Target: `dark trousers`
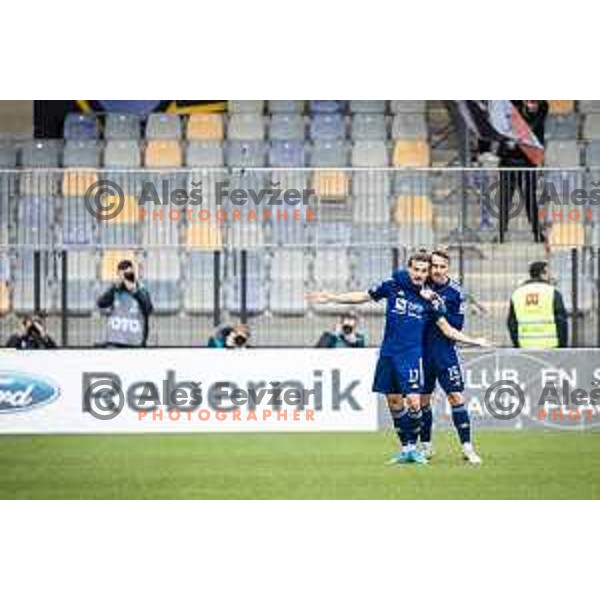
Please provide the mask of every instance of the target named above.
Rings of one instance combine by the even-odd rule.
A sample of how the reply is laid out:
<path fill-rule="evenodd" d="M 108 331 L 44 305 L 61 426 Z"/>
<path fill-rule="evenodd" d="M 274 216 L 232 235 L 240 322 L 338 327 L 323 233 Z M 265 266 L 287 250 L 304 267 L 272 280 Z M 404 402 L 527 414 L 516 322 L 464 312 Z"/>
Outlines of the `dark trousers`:
<path fill-rule="evenodd" d="M 510 218 L 517 216 L 524 204 L 528 220 L 531 226 L 535 242 L 542 242 L 543 238 L 540 227 L 537 199 L 537 172 L 530 170 L 501 171 L 500 180 L 500 224 L 499 228 L 500 242 L 504 242 L 504 236 L 507 231 Z M 520 196 L 518 204 L 519 208 L 513 206 L 513 196 L 518 187 Z"/>

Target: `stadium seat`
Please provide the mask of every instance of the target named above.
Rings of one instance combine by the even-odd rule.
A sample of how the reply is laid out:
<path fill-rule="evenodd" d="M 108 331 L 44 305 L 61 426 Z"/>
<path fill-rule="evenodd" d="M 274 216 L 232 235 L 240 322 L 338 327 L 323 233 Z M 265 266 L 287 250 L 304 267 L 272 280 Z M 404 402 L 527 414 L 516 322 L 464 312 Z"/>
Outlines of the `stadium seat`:
<path fill-rule="evenodd" d="M 306 157 L 303 142 L 283 141 L 275 141 L 270 145 L 269 158 L 269 162 L 270 166 L 280 168 L 287 168 L 304 167 L 306 163 Z"/>
<path fill-rule="evenodd" d="M 318 289 L 337 291 L 344 291 L 348 289 L 350 274 L 349 267 L 348 252 L 346 248 L 317 248 L 314 264 L 314 272 L 316 285 Z M 339 312 L 339 306 L 335 309 Z"/>
<path fill-rule="evenodd" d="M 322 200 L 341 199 L 346 198 L 348 194 L 348 178 L 345 172 L 339 171 L 321 171 L 315 173 L 312 186 L 315 191 L 316 196 Z"/>
<path fill-rule="evenodd" d="M 177 249 L 161 249 L 159 250 L 148 250 L 145 255 L 140 268 L 140 277 L 144 284 L 150 292 L 155 309 L 157 313 L 172 313 L 180 310 L 179 283 L 181 276 L 181 266 Z"/>
<path fill-rule="evenodd" d="M 351 136 L 354 141 L 365 140 L 386 140 L 387 136 L 387 129 L 385 116 L 382 114 L 355 114 L 352 120 Z"/>
<path fill-rule="evenodd" d="M 564 115 L 549 115 L 546 121 L 545 132 L 547 140 L 576 140 L 578 135 L 578 123 L 576 114 L 570 114 Z"/>
<path fill-rule="evenodd" d="M 393 114 L 406 113 L 425 114 L 426 106 L 426 101 L 422 100 L 390 100 L 390 109 Z"/>
<path fill-rule="evenodd" d="M 342 112 L 344 108 L 344 102 L 340 100 L 310 100 L 309 103 L 309 108 L 310 112 L 315 114 L 320 113 L 333 113 Z"/>
<path fill-rule="evenodd" d="M 192 114 L 188 120 L 187 129 L 187 140 L 221 142 L 224 137 L 224 132 L 223 117 L 221 114 L 209 113 Z"/>
<path fill-rule="evenodd" d="M 352 250 L 350 257 L 350 261 L 355 280 L 359 289 L 367 289 L 374 281 L 381 281 L 389 277 L 393 270 L 393 255 L 390 248 L 357 248 Z"/>
<path fill-rule="evenodd" d="M 354 222 L 352 230 L 352 245 L 358 247 L 381 247 L 386 248 L 391 247 L 392 242 L 395 246 L 397 240 L 392 238 L 392 227 L 387 227 L 381 224 L 365 223 L 358 224 Z"/>
<path fill-rule="evenodd" d="M 596 141 L 592 141 L 587 144 L 585 154 L 586 158 L 585 163 L 587 166 L 596 167 L 600 167 L 600 140 Z"/>
<path fill-rule="evenodd" d="M 265 311 L 267 306 L 266 285 L 266 270 L 263 252 L 246 252 L 246 310 L 253 315 Z M 225 286 L 225 309 L 232 313 L 240 313 L 242 308 L 241 253 L 236 252 L 230 255 L 228 272 L 229 276 Z"/>
<path fill-rule="evenodd" d="M 346 136 L 346 127 L 344 117 L 340 114 L 315 114 L 310 121 L 310 136 L 313 141 L 322 141 L 343 140 Z"/>
<path fill-rule="evenodd" d="M 95 140 L 73 140 L 66 142 L 63 154 L 63 163 L 64 167 L 98 168 L 101 164 L 101 160 L 102 146 Z"/>
<path fill-rule="evenodd" d="M 406 140 L 423 140 L 427 138 L 427 127 L 424 115 L 414 114 L 405 114 L 401 113 L 394 116 L 392 124 L 392 137 L 395 141 L 399 139 Z"/>
<path fill-rule="evenodd" d="M 575 101 L 571 100 L 549 100 L 549 114 L 554 115 L 565 115 L 573 113 L 575 109 Z"/>
<path fill-rule="evenodd" d="M 381 141 L 369 141 L 368 140 L 355 142 L 352 149 L 352 157 L 351 161 L 353 167 L 367 167 L 380 168 L 387 167 L 389 163 L 387 148 L 385 142 Z"/>
<path fill-rule="evenodd" d="M 212 224 L 202 223 L 190 223 L 186 230 L 186 245 L 188 249 L 209 250 L 218 250 L 222 249 L 223 245 L 221 230 L 218 226 Z"/>
<path fill-rule="evenodd" d="M 393 182 L 393 193 L 396 195 L 430 195 L 430 177 L 428 172 L 399 172 L 394 175 Z"/>
<path fill-rule="evenodd" d="M 222 279 L 224 258 L 221 256 L 221 273 L 216 274 L 214 270 L 215 265 L 213 252 L 201 252 L 195 251 L 189 253 L 187 259 L 184 263 L 186 267 L 186 281 L 183 300 L 185 311 L 192 313 L 209 313 L 214 310 L 215 274 L 218 280 Z"/>
<path fill-rule="evenodd" d="M 550 229 L 549 240 L 549 244 L 551 251 L 556 251 L 566 247 L 582 247 L 585 243 L 585 230 L 583 224 L 576 222 L 569 222 L 561 223 L 554 223 Z"/>
<path fill-rule="evenodd" d="M 354 196 L 371 197 L 381 197 L 388 198 L 391 193 L 391 185 L 389 173 L 382 171 L 358 171 L 353 174 L 352 183 L 352 192 Z"/>
<path fill-rule="evenodd" d="M 545 165 L 551 167 L 561 167 L 563 168 L 576 167 L 580 165 L 580 149 L 576 141 L 556 141 L 546 143 L 544 158 Z"/>
<path fill-rule="evenodd" d="M 261 224 L 239 222 L 234 222 L 227 227 L 226 232 L 229 247 L 239 249 L 264 247 L 264 235 L 263 228 Z"/>
<path fill-rule="evenodd" d="M 301 281 L 293 280 L 280 280 L 278 281 L 273 281 L 269 290 L 269 307 L 272 313 L 276 315 L 284 315 L 297 316 L 305 314 L 308 308 L 308 305 L 305 294 L 305 286 Z"/>
<path fill-rule="evenodd" d="M 391 217 L 389 200 L 384 196 L 354 196 L 352 204 L 353 212 L 353 221 L 356 223 L 390 223 Z"/>
<path fill-rule="evenodd" d="M 300 100 L 268 100 L 268 112 L 273 114 L 278 113 L 293 113 L 302 114 L 304 111 L 304 101 Z"/>
<path fill-rule="evenodd" d="M 316 244 L 323 246 L 332 245 L 337 246 L 346 247 L 350 244 L 352 227 L 351 223 L 344 221 L 324 221 L 316 223 L 315 234 Z"/>
<path fill-rule="evenodd" d="M 399 167 L 425 167 L 430 165 L 430 151 L 429 146 L 426 141 L 412 140 L 398 140 L 395 144 L 393 156 L 393 165 Z"/>
<path fill-rule="evenodd" d="M 310 165 L 313 167 L 344 167 L 348 166 L 348 148 L 344 141 L 339 140 L 334 141 L 317 141 L 312 146 L 310 156 Z"/>
<path fill-rule="evenodd" d="M 115 280 L 117 273 L 117 267 L 120 262 L 124 260 L 130 260 L 134 265 L 137 270 L 137 261 L 134 251 L 127 249 L 112 249 L 110 250 L 104 250 L 101 260 L 101 280 L 104 282 Z"/>
<path fill-rule="evenodd" d="M 146 125 L 145 136 L 147 140 L 172 140 L 179 141 L 182 137 L 182 126 L 180 116 L 176 114 L 158 113 L 151 113 L 148 117 Z"/>
<path fill-rule="evenodd" d="M 106 221 L 99 224 L 97 228 L 101 245 L 108 247 L 135 246 L 139 245 L 139 230 L 134 224 L 113 223 L 113 221 Z"/>
<path fill-rule="evenodd" d="M 261 141 L 265 139 L 265 121 L 262 115 L 250 113 L 235 113 L 230 116 L 228 127 L 228 137 L 230 140 L 243 141 L 250 141 L 254 140 Z"/>
<path fill-rule="evenodd" d="M 20 162 L 23 167 L 38 168 L 56 168 L 60 166 L 61 144 L 55 140 L 42 140 L 38 139 L 29 141 L 24 143 L 21 149 L 21 157 Z"/>
<path fill-rule="evenodd" d="M 227 164 L 229 167 L 244 168 L 258 168 L 266 166 L 266 150 L 265 143 L 261 141 L 230 141 L 227 146 Z"/>
<path fill-rule="evenodd" d="M 138 142 L 134 140 L 111 140 L 106 143 L 104 154 L 104 166 L 110 168 L 139 168 L 141 165 L 141 157 L 140 148 Z"/>
<path fill-rule="evenodd" d="M 433 207 L 430 200 L 427 196 L 399 196 L 395 199 L 393 207 L 393 218 L 395 223 L 399 225 L 405 225 L 415 223 L 420 223 L 429 226 L 433 226 Z"/>
<path fill-rule="evenodd" d="M 89 314 L 95 309 L 98 292 L 96 288 L 97 274 L 97 260 L 96 256 L 93 252 L 85 251 L 69 251 L 67 258 L 68 269 L 67 274 L 67 308 L 69 313 L 82 314 Z"/>
<path fill-rule="evenodd" d="M 351 100 L 349 108 L 351 113 L 362 113 L 381 114 L 385 114 L 386 110 L 386 100 Z"/>
<path fill-rule="evenodd" d="M 264 111 L 264 100 L 228 100 L 228 113 L 243 113 L 262 114 Z"/>
<path fill-rule="evenodd" d="M 94 184 L 98 182 L 98 175 L 96 171 L 87 170 L 83 171 L 71 170 L 64 170 L 61 189 L 63 196 L 84 196 L 89 188 Z"/>
<path fill-rule="evenodd" d="M 0 142 L 0 168 L 7 169 L 11 169 L 17 167 L 17 149 L 15 145 L 9 142 Z"/>
<path fill-rule="evenodd" d="M 280 113 L 272 116 L 269 128 L 269 136 L 271 140 L 287 141 L 291 140 L 296 141 L 304 141 L 305 137 L 305 124 L 304 119 L 300 114 Z"/>
<path fill-rule="evenodd" d="M 92 243 L 94 236 L 96 220 L 87 210 L 83 196 L 78 197 L 74 197 L 65 196 L 62 200 L 62 216 L 61 229 L 62 243 L 65 245 L 84 245 Z"/>
<path fill-rule="evenodd" d="M 0 281 L 6 281 L 6 282 L 10 281 L 10 259 L 8 255 L 3 253 L 4 254 L 0 254 Z"/>
<path fill-rule="evenodd" d="M 222 167 L 224 164 L 224 157 L 223 146 L 220 142 L 210 141 L 190 141 L 187 146 L 186 153 L 186 165 L 193 167 Z"/>
<path fill-rule="evenodd" d="M 145 167 L 156 168 L 181 167 L 183 161 L 181 145 L 178 141 L 172 140 L 157 140 L 149 141 L 146 148 L 145 157 Z"/>
<path fill-rule="evenodd" d="M 596 140 L 600 139 L 600 114 L 596 113 L 594 114 L 588 114 L 585 118 L 583 129 L 583 138 L 587 140 Z"/>
<path fill-rule="evenodd" d="M 34 253 L 32 247 L 26 249 L 20 249 L 16 257 L 16 262 L 11 283 L 12 299 L 12 304 L 15 311 L 19 314 L 33 313 L 35 306 L 34 271 Z M 52 257 L 50 252 L 42 252 L 40 263 L 40 304 L 39 308 L 44 311 L 50 311 L 53 305 L 53 299 L 49 284 L 49 275 L 52 264 Z"/>
<path fill-rule="evenodd" d="M 25 196 L 18 199 L 17 224 L 17 243 L 34 246 L 51 244 L 53 240 L 53 227 L 55 220 L 55 210 L 54 198 L 50 199 L 46 197 L 30 196 Z"/>
<path fill-rule="evenodd" d="M 162 220 L 154 219 L 150 215 L 143 218 L 142 237 L 142 244 L 144 248 L 167 247 L 175 247 L 179 246 L 179 232 L 180 222 L 175 220 L 164 218 Z"/>
<path fill-rule="evenodd" d="M 66 140 L 96 140 L 99 136 L 97 117 L 93 114 L 71 113 L 66 116 L 63 128 L 63 135 Z"/>
<path fill-rule="evenodd" d="M 105 120 L 104 138 L 107 140 L 134 140 L 136 141 L 140 139 L 141 125 L 139 116 L 134 114 L 108 113 Z"/>

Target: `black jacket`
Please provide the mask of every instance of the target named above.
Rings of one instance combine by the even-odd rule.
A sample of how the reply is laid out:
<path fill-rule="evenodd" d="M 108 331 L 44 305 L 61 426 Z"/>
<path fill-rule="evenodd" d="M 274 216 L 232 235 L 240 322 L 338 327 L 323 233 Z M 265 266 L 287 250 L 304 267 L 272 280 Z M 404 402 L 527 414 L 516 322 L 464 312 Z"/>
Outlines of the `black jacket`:
<path fill-rule="evenodd" d="M 57 345 L 53 338 L 47 334 L 44 336 L 28 334 L 13 334 L 8 340 L 6 344 L 6 348 L 11 348 L 23 350 L 50 349 L 57 348 Z"/>
<path fill-rule="evenodd" d="M 553 303 L 554 317 L 557 329 L 558 347 L 563 348 L 568 347 L 568 317 L 562 295 L 559 291 L 555 289 Z M 507 323 L 512 343 L 514 347 L 519 347 L 518 338 L 518 323 L 512 299 L 511 298 Z M 538 283 L 541 281 L 530 280 L 522 284 L 534 283 Z"/>
<path fill-rule="evenodd" d="M 139 284 L 134 292 L 129 292 L 137 302 L 144 319 L 144 328 L 142 346 L 146 346 L 149 330 L 149 317 L 154 309 L 149 292 L 143 285 Z M 111 309 L 114 303 L 115 295 L 118 291 L 127 291 L 124 286 L 115 284 L 106 290 L 97 300 L 97 305 L 99 309 Z"/>

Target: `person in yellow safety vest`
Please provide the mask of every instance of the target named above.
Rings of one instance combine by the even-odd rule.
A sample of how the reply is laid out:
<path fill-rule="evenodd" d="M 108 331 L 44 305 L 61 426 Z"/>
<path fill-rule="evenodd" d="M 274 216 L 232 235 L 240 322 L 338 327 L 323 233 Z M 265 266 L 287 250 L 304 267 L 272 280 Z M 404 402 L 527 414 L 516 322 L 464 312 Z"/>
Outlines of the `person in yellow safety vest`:
<path fill-rule="evenodd" d="M 516 289 L 512 296 L 507 323 L 513 345 L 519 348 L 540 349 L 563 348 L 568 346 L 568 325 L 567 314 L 561 293 L 552 284 L 548 263 L 544 261 L 532 262 L 529 268 L 530 279 Z"/>

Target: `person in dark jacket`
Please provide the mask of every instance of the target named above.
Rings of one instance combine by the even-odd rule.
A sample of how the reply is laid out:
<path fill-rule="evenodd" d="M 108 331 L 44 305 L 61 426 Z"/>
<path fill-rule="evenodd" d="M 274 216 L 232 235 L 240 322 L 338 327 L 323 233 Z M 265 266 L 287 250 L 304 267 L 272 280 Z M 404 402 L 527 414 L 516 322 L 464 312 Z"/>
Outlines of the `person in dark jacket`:
<path fill-rule="evenodd" d="M 43 318 L 39 315 L 27 316 L 22 320 L 22 332 L 11 335 L 6 344 L 6 348 L 11 348 L 23 350 L 50 349 L 55 349 L 57 345 L 53 338 L 47 333 Z"/>
<path fill-rule="evenodd" d="M 532 169 L 536 167 L 516 144 L 506 142 L 500 145 L 498 152 L 500 168 L 523 169 L 503 172 L 500 178 L 500 241 L 503 241 L 508 228 L 509 214 L 515 191 L 518 189 L 524 200 L 527 215 L 536 242 L 546 241 L 540 227 L 537 200 L 537 180 L 538 174 Z M 545 121 L 548 111 L 548 103 L 544 100 L 512 100 L 513 103 L 540 143 L 544 146 L 545 130 Z"/>
<path fill-rule="evenodd" d="M 325 331 L 321 336 L 317 343 L 316 347 L 321 348 L 361 348 L 365 347 L 365 338 L 364 334 L 358 331 L 358 315 L 354 312 L 343 314 L 333 331 Z"/>
<path fill-rule="evenodd" d="M 511 298 L 507 323 L 513 346 L 518 348 L 541 349 L 564 348 L 568 346 L 568 318 L 562 295 L 553 285 L 548 263 L 544 261 L 539 261 L 531 264 L 529 269 L 530 279 L 516 289 Z"/>
<path fill-rule="evenodd" d="M 122 260 L 117 267 L 117 281 L 100 296 L 97 301 L 97 307 L 107 313 L 107 330 L 105 343 L 106 347 L 146 347 L 149 329 L 149 317 L 153 310 L 153 306 L 149 292 L 137 279 L 133 264 L 130 260 Z"/>

